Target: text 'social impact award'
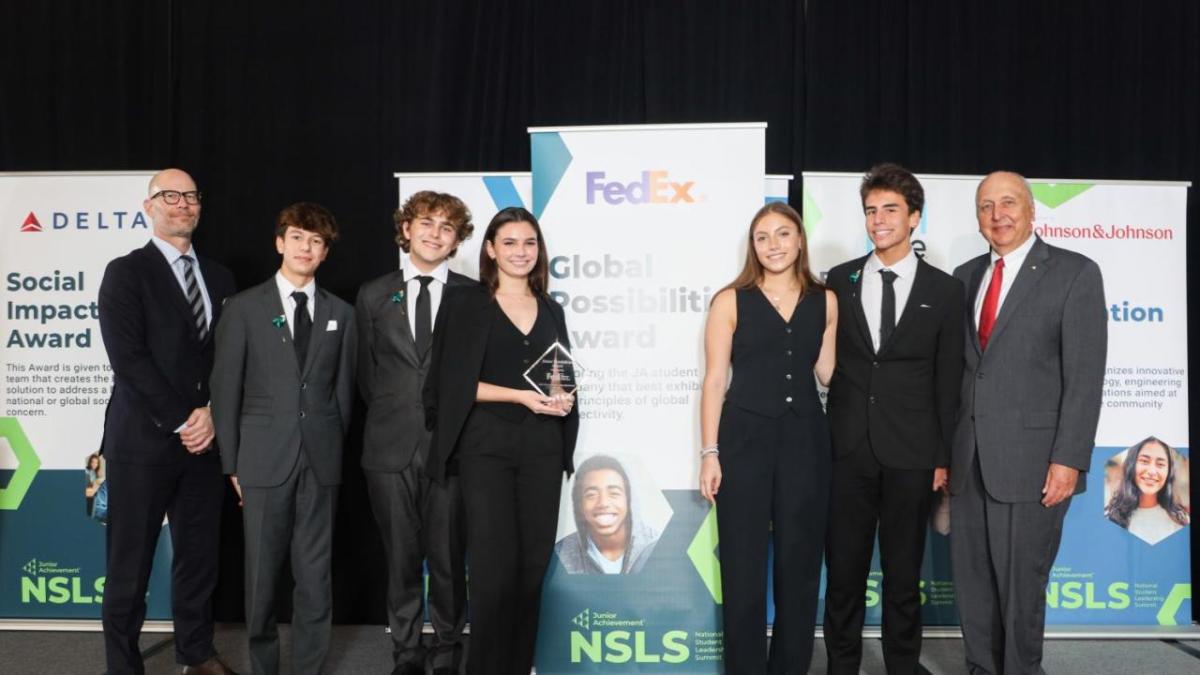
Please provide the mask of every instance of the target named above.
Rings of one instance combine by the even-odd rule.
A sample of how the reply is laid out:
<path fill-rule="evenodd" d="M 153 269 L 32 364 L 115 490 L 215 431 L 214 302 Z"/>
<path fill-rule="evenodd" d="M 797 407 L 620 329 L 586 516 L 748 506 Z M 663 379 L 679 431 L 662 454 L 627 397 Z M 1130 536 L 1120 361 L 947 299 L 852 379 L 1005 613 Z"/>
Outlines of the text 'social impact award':
<path fill-rule="evenodd" d="M 548 397 L 560 394 L 574 394 L 578 386 L 578 376 L 582 369 L 565 347 L 556 341 L 525 371 L 524 378 L 541 394 Z"/>

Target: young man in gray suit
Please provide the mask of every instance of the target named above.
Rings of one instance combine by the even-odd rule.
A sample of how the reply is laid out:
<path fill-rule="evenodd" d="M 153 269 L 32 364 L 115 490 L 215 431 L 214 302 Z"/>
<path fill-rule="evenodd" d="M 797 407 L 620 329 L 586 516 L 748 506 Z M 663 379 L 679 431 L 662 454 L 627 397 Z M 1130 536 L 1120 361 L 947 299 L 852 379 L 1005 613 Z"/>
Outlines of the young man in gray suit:
<path fill-rule="evenodd" d="M 212 407 L 223 467 L 242 500 L 245 530 L 246 620 L 253 673 L 272 675 L 279 672 L 279 642 L 275 611 L 275 590 L 284 561 L 290 559 L 295 585 L 292 617 L 293 673 L 319 674 L 329 648 L 331 625 L 331 545 L 337 495 L 341 477 L 343 440 L 351 415 L 356 340 L 353 311 L 348 304 L 316 285 L 314 275 L 339 234 L 332 214 L 317 204 L 299 203 L 285 208 L 276 219 L 276 246 L 283 263 L 273 278 L 230 299 L 216 334 L 216 357 L 212 379 Z"/>
<path fill-rule="evenodd" d="M 1041 673 L 1046 584 L 1061 538 L 1063 522 L 1072 496 L 1084 492 L 1100 410 L 1107 341 L 1107 323 L 1101 274 L 1098 265 L 1080 254 L 1048 245 L 1033 234 L 1034 203 L 1028 183 L 1016 173 L 996 172 L 985 178 L 977 188 L 976 203 L 980 232 L 990 245 L 990 252 L 961 265 L 954 274 L 967 288 L 967 334 L 961 403 L 951 456 L 951 553 L 968 669 L 973 674 Z"/>
<path fill-rule="evenodd" d="M 433 326 L 445 287 L 476 284 L 472 279 L 448 270 L 447 261 L 472 232 L 471 214 L 459 198 L 443 193 L 424 191 L 413 194 L 395 214 L 396 241 L 402 250 L 400 269 L 363 284 L 356 301 L 359 341 L 359 388 L 368 405 L 362 461 L 373 513 L 379 525 L 388 566 L 387 615 L 392 634 L 394 675 L 424 675 L 426 659 L 436 674 L 457 673 L 462 656 L 461 638 L 465 620 L 464 546 L 458 478 L 450 475 L 444 483 L 432 482 L 425 473 L 430 437 L 425 425 L 421 395 L 429 365 Z M 427 562 L 429 573 L 429 613 L 435 634 L 428 656 L 421 642 L 425 588 L 422 563 Z"/>

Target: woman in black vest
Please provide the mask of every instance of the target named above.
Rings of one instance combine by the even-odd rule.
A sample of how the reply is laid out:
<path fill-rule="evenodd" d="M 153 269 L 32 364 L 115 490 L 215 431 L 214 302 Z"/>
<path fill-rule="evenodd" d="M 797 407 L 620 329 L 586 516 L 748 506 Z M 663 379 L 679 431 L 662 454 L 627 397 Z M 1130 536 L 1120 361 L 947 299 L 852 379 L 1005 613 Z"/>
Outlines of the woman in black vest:
<path fill-rule="evenodd" d="M 491 220 L 480 257 L 480 286 L 446 288 L 434 331 L 431 366 L 424 393 L 427 423 L 433 430 L 427 471 L 435 481 L 459 474 L 463 502 L 469 564 L 471 632 L 467 673 L 528 674 L 533 663 L 542 582 L 554 545 L 563 472 L 570 473 L 579 417 L 571 394 L 542 395 L 524 380 L 524 373 L 555 341 L 570 349 L 563 309 L 547 296 L 548 259 L 540 228 L 533 215 L 521 208 L 505 208 Z"/>
<path fill-rule="evenodd" d="M 828 428 L 812 375 L 826 385 L 834 369 L 837 299 L 811 275 L 807 255 L 807 242 L 799 214 L 785 203 L 770 203 L 760 209 L 751 222 L 746 260 L 739 276 L 712 299 L 705 335 L 706 368 L 701 395 L 701 494 L 717 506 L 723 590 L 725 673 L 807 673 L 811 659 L 831 475 L 831 451 Z M 769 658 L 766 642 L 765 615 L 766 564 L 769 540 L 774 542 L 774 576 L 775 616 Z"/>

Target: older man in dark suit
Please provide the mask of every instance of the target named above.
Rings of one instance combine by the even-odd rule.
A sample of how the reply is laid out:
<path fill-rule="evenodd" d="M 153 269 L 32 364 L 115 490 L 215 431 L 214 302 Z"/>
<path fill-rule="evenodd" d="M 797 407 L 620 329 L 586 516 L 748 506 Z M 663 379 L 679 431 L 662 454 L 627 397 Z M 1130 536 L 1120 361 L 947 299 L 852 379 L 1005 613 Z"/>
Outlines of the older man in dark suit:
<path fill-rule="evenodd" d="M 457 673 L 461 661 L 466 592 L 463 531 L 458 476 L 437 484 L 426 476 L 430 436 L 425 426 L 421 394 L 429 367 L 433 325 L 446 288 L 476 284 L 472 279 L 449 270 L 447 262 L 473 231 L 470 212 L 457 196 L 424 190 L 411 196 L 395 214 L 396 240 L 402 251 L 399 269 L 362 285 L 356 304 L 359 339 L 359 388 L 368 405 L 362 462 L 373 513 L 378 523 L 388 565 L 387 613 L 393 644 L 394 675 L 424 675 L 427 659 L 436 674 Z M 434 633 L 429 655 L 421 643 L 425 589 L 423 563 L 429 568 L 429 613 Z"/>
<path fill-rule="evenodd" d="M 108 469 L 107 571 L 102 611 L 108 673 L 144 673 L 138 642 L 146 611 L 145 598 L 154 552 L 165 514 L 169 519 L 173 547 L 172 596 L 176 658 L 185 673 L 230 673 L 214 650 L 211 599 L 217 578 L 220 513 L 224 489 L 217 452 L 213 451 L 214 428 L 209 410 L 209 377 L 213 362 L 213 328 L 220 318 L 223 301 L 235 291 L 232 274 L 216 262 L 198 256 L 191 242 L 201 211 L 200 193 L 191 177 L 179 169 L 167 169 L 153 176 L 143 207 L 154 225 L 151 243 L 109 263 L 101 283 L 98 300 L 100 328 L 113 373 L 113 391 L 105 417 L 103 447 Z"/>
<path fill-rule="evenodd" d="M 275 277 L 232 298 L 217 333 L 216 361 L 212 379 L 213 413 L 223 466 L 243 500 L 246 548 L 246 620 L 253 673 L 271 675 L 279 672 L 279 640 L 275 612 L 275 592 L 284 562 L 289 559 L 295 582 L 292 619 L 293 673 L 320 674 L 330 645 L 332 605 L 331 565 L 333 529 L 338 490 L 341 480 L 343 443 L 352 407 L 356 339 L 353 311 L 348 304 L 315 284 L 315 273 L 338 235 L 334 216 L 317 204 L 299 203 L 285 208 L 276 219 L 276 247 L 283 260 Z"/>
<path fill-rule="evenodd" d="M 1107 322 L 1101 273 L 1097 264 L 1080 254 L 1048 245 L 1033 234 L 1034 203 L 1028 183 L 1016 173 L 996 172 L 983 179 L 976 191 L 976 208 L 980 232 L 990 245 L 990 252 L 964 263 L 953 273 L 967 287 L 967 333 L 961 401 L 951 458 L 951 554 L 968 667 L 971 673 L 1041 673 L 1046 583 L 1061 540 L 1063 522 L 1072 496 L 1084 492 L 1099 417 L 1107 342 Z"/>

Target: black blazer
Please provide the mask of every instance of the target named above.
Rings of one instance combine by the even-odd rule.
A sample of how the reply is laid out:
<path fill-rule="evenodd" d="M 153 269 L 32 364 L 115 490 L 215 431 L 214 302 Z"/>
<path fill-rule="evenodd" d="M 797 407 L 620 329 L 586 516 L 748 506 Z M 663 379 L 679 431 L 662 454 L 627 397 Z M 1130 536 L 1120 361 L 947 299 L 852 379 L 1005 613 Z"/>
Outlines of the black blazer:
<path fill-rule="evenodd" d="M 838 297 L 837 361 L 826 404 L 835 457 L 844 457 L 867 443 L 881 465 L 898 469 L 925 469 L 948 467 L 963 367 L 965 293 L 961 281 L 919 259 L 908 301 L 890 339 L 876 354 L 861 301 L 862 269 L 866 256 L 836 266 L 827 274 L 827 284 Z"/>
<path fill-rule="evenodd" d="M 358 326 L 358 382 L 360 393 L 368 406 L 363 441 L 362 468 L 372 471 L 401 471 L 410 464 L 416 452 L 427 452 L 431 435 L 425 425 L 422 392 L 431 360 L 431 349 L 419 355 L 407 313 L 407 299 L 397 293 L 407 288 L 403 272 L 397 270 L 365 283 L 358 293 L 355 315 Z M 476 286 L 477 282 L 466 276 L 450 271 L 443 292 L 443 302 L 439 306 L 439 315 L 450 288 L 460 286 Z"/>
<path fill-rule="evenodd" d="M 426 473 L 440 483 L 446 475 L 446 466 L 456 449 L 462 429 L 475 402 L 478 383 L 490 331 L 497 312 L 501 311 L 488 290 L 482 284 L 473 286 L 446 288 L 435 325 L 430 369 L 423 392 L 426 426 L 433 431 Z M 569 476 L 574 471 L 573 454 L 579 427 L 578 402 L 563 420 L 563 468 Z M 570 344 L 563 309 L 558 303 L 544 297 L 539 299 L 541 311 L 549 308 L 560 343 L 570 349 Z"/>
<path fill-rule="evenodd" d="M 103 453 L 109 461 L 146 465 L 170 465 L 189 456 L 174 430 L 183 424 L 194 409 L 209 404 L 209 381 L 214 355 L 213 338 L 225 299 L 235 292 L 233 276 L 226 268 L 202 256 L 197 260 L 212 306 L 213 320 L 205 339 L 200 340 L 184 293 L 163 254 L 153 243 L 109 262 L 99 288 L 98 301 L 100 330 L 113 372 L 113 389 L 104 421 Z"/>

